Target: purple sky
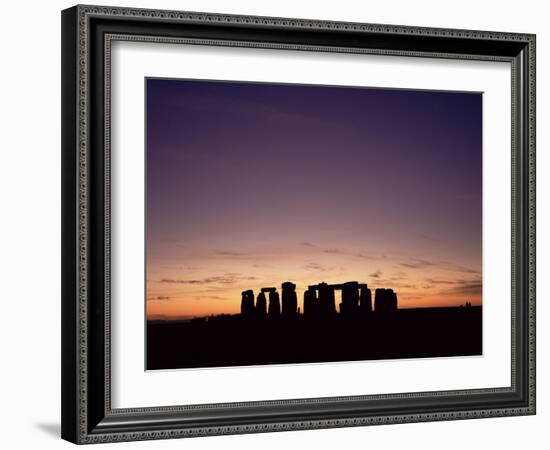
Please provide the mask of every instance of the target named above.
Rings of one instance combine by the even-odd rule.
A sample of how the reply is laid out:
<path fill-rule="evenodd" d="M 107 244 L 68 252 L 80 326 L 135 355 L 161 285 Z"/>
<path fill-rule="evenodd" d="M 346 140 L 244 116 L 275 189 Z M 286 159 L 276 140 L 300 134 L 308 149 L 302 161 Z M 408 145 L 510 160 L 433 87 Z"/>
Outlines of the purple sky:
<path fill-rule="evenodd" d="M 375 287 L 395 287 L 402 306 L 481 302 L 482 94 L 251 83 L 147 79 L 147 239 L 148 317 L 170 317 L 239 310 L 239 290 L 279 284 L 287 279 L 298 283 L 298 293 L 306 282 L 359 280 Z"/>

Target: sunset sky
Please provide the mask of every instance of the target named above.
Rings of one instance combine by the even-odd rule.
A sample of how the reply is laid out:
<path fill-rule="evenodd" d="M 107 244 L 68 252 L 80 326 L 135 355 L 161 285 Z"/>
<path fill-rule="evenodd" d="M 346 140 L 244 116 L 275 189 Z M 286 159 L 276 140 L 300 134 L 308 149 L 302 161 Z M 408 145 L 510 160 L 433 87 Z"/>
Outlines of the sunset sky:
<path fill-rule="evenodd" d="M 277 286 L 286 280 L 296 283 L 300 307 L 308 284 L 356 281 L 368 283 L 370 288 L 387 287 L 395 289 L 401 308 L 481 303 L 482 231 L 482 94 L 273 84 L 147 79 L 146 83 L 147 143 L 146 208 L 147 315 L 148 319 L 178 318 L 240 311 L 241 290 Z"/>

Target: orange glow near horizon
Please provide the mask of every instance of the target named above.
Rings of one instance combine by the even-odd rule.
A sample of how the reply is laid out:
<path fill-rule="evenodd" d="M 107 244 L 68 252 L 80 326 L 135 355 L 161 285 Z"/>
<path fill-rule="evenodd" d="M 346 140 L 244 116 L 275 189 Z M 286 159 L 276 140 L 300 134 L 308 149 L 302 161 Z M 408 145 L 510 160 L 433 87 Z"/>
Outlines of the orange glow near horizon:
<path fill-rule="evenodd" d="M 300 310 L 303 311 L 303 294 L 307 286 L 324 281 L 328 283 L 339 283 L 353 280 L 367 283 L 374 294 L 374 289 L 381 287 L 394 289 L 398 296 L 399 308 L 409 308 L 443 306 L 458 306 L 470 301 L 474 305 L 481 305 L 481 268 L 479 264 L 467 264 L 409 258 L 397 256 L 368 254 L 340 249 L 324 248 L 308 243 L 297 244 L 294 248 L 265 250 L 249 253 L 228 250 L 222 251 L 205 249 L 201 252 L 196 249 L 190 254 L 174 242 L 165 242 L 163 246 L 164 259 L 148 258 L 147 300 L 147 320 L 167 320 L 221 314 L 234 314 L 240 311 L 241 291 L 252 288 L 256 296 L 262 287 L 275 286 L 280 291 L 281 282 L 288 281 L 296 282 Z M 337 293 L 337 307 L 339 302 Z"/>

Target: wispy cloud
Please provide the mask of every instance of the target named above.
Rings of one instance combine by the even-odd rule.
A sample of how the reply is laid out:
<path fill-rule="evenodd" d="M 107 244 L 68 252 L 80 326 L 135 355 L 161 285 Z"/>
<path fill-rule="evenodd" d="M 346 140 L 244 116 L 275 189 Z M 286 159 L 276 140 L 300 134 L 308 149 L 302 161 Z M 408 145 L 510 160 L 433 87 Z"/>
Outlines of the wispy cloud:
<path fill-rule="evenodd" d="M 455 271 L 464 273 L 469 274 L 480 274 L 481 272 L 479 270 L 473 269 L 467 267 L 461 266 L 456 266 L 450 265 L 451 270 L 455 270 Z"/>
<path fill-rule="evenodd" d="M 413 269 L 417 269 L 421 268 L 430 267 L 435 265 L 437 264 L 431 261 L 419 259 L 415 259 L 410 262 L 406 262 L 400 263 L 400 266 Z"/>
<path fill-rule="evenodd" d="M 306 241 L 302 241 L 301 243 L 300 241 L 300 246 L 307 247 L 315 248 L 318 247 L 314 244 L 310 242 Z"/>
<path fill-rule="evenodd" d="M 371 260 L 383 260 L 388 258 L 388 256 L 384 254 L 377 255 L 373 254 L 360 253 L 356 253 L 355 256 L 359 258 Z"/>
<path fill-rule="evenodd" d="M 416 232 L 412 232 L 411 235 L 428 241 L 441 242 L 441 239 L 437 238 L 433 236 L 422 233 Z"/>
<path fill-rule="evenodd" d="M 218 250 L 214 252 L 218 255 L 225 256 L 236 256 L 234 257 L 243 256 L 247 256 L 247 254 L 242 252 L 231 251 L 225 250 Z"/>
<path fill-rule="evenodd" d="M 180 239 L 174 238 L 161 238 L 161 242 L 162 242 L 169 245 L 170 246 L 174 246 L 182 248 L 185 248 L 186 246 L 185 242 Z"/>
<path fill-rule="evenodd" d="M 228 273 L 221 276 L 216 276 L 208 277 L 197 279 L 173 279 L 165 278 L 160 280 L 161 283 L 172 284 L 199 285 L 209 285 L 213 284 L 230 285 L 234 284 L 240 281 L 252 281 L 258 278 L 251 276 L 243 276 L 238 274 Z"/>
<path fill-rule="evenodd" d="M 479 270 L 474 269 L 464 266 L 451 263 L 447 261 L 433 261 L 421 259 L 413 259 L 406 262 L 399 263 L 399 266 L 411 269 L 421 269 L 429 267 L 437 267 L 445 270 L 467 274 L 480 274 Z"/>
<path fill-rule="evenodd" d="M 375 272 L 370 274 L 369 277 L 378 279 L 381 278 L 382 274 L 382 271 L 380 270 L 376 270 Z"/>
<path fill-rule="evenodd" d="M 372 260 L 380 260 L 387 259 L 387 255 L 383 254 L 372 254 L 363 252 L 359 252 L 344 248 L 330 247 L 324 247 L 320 245 L 315 244 L 309 241 L 303 241 L 298 244 L 302 247 L 305 247 L 323 254 L 334 255 L 343 255 L 358 258 Z"/>
<path fill-rule="evenodd" d="M 455 284 L 461 280 L 439 280 L 428 278 L 425 281 L 431 285 L 436 284 L 450 285 Z"/>
<path fill-rule="evenodd" d="M 344 254 L 345 252 L 339 249 L 335 248 L 328 248 L 323 250 L 323 253 L 332 254 Z"/>
<path fill-rule="evenodd" d="M 445 294 L 452 294 L 475 295 L 481 295 L 482 291 L 482 282 L 465 282 L 446 290 L 441 293 Z"/>
<path fill-rule="evenodd" d="M 322 272 L 326 271 L 326 268 L 321 264 L 314 262 L 310 262 L 303 266 L 304 269 L 309 270 L 322 271 Z"/>
<path fill-rule="evenodd" d="M 416 289 L 417 285 L 405 282 L 386 280 L 377 280 L 377 285 L 381 287 L 393 288 L 394 289 L 398 288 L 401 289 Z"/>
<path fill-rule="evenodd" d="M 224 301 L 228 300 L 228 298 L 217 296 L 207 295 L 209 296 L 195 296 L 194 299 L 198 301 L 207 300 L 211 300 Z"/>
<path fill-rule="evenodd" d="M 329 272 L 329 271 L 333 272 L 339 270 L 339 271 L 343 271 L 344 270 L 342 267 L 326 266 L 322 264 L 315 262 L 309 262 L 303 266 L 304 269 L 322 272 Z"/>
<path fill-rule="evenodd" d="M 151 301 L 164 301 L 171 300 L 171 298 L 170 296 L 162 295 L 157 295 L 159 296 L 154 296 L 148 297 L 148 300 Z"/>
<path fill-rule="evenodd" d="M 417 295 L 411 295 L 407 294 L 406 297 L 407 300 L 416 300 L 423 299 L 424 297 Z"/>

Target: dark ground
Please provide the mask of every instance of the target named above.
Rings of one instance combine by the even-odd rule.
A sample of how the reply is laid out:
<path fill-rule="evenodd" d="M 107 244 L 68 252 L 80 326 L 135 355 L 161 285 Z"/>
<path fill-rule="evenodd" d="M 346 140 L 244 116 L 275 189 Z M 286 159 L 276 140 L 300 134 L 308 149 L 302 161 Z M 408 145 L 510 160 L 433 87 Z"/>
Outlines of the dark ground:
<path fill-rule="evenodd" d="M 164 369 L 292 363 L 328 362 L 341 361 L 482 355 L 482 307 L 462 307 L 457 308 L 437 308 L 403 309 L 384 315 L 374 313 L 369 316 L 346 319 L 339 316 L 326 320 L 315 320 L 299 316 L 292 320 L 274 319 L 245 319 L 239 315 L 229 316 L 221 320 L 206 322 L 152 322 L 147 324 L 147 370 Z"/>

